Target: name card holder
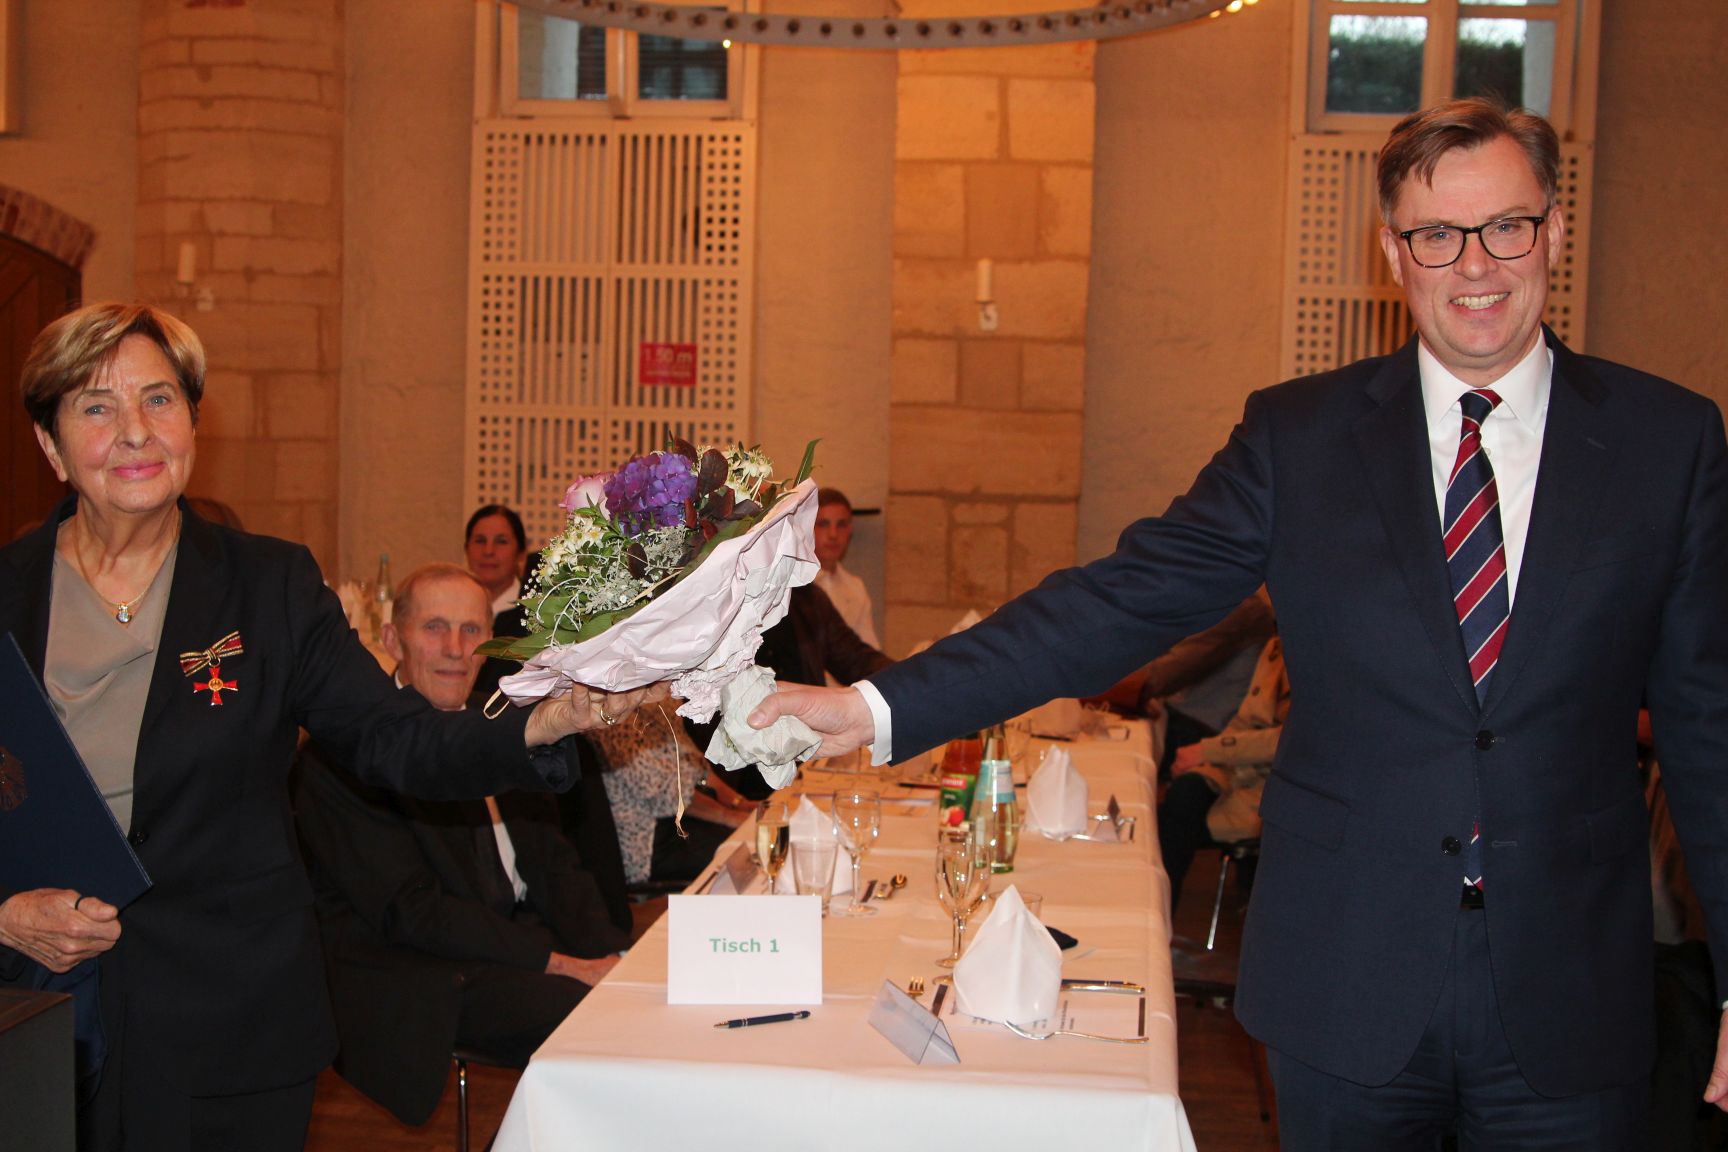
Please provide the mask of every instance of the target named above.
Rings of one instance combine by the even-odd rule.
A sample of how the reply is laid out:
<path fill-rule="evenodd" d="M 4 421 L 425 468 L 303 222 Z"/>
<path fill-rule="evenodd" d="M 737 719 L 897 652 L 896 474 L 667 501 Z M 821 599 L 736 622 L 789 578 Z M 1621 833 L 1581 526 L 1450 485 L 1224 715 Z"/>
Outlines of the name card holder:
<path fill-rule="evenodd" d="M 819 897 L 711 896 L 673 896 L 669 898 L 667 1003 L 672 1004 L 747 1005 L 818 1005 L 822 1003 L 822 923 Z"/>

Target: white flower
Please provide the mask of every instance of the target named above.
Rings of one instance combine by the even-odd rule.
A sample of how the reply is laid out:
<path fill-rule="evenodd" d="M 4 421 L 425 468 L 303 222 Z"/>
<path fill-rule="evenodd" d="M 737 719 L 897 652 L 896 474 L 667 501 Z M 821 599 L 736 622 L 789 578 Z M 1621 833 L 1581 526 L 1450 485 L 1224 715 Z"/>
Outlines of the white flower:
<path fill-rule="evenodd" d="M 740 500 L 756 500 L 763 484 L 773 475 L 773 464 L 759 448 L 746 449 L 740 444 L 725 452 L 729 468 L 727 484 Z"/>

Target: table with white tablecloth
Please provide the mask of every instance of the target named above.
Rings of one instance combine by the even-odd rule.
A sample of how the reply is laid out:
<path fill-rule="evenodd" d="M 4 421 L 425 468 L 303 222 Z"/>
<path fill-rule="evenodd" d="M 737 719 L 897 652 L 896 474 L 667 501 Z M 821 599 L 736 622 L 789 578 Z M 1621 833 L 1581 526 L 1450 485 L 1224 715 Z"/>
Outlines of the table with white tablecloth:
<path fill-rule="evenodd" d="M 1065 957 L 1063 976 L 1143 983 L 1147 1045 L 1126 1046 L 1062 1037 L 1041 1041 L 1022 1039 L 999 1027 L 952 1026 L 959 1064 L 915 1066 L 866 1020 L 885 978 L 903 988 L 913 976 L 933 981 L 950 943 L 950 923 L 934 896 L 934 796 L 927 791 L 886 788 L 881 838 L 865 859 L 864 878 L 906 873 L 911 882 L 867 919 L 832 915 L 823 921 L 823 1001 L 806 1021 L 756 1028 L 714 1030 L 717 1020 L 750 1014 L 751 1008 L 667 1005 L 667 923 L 663 917 L 539 1050 L 521 1078 L 494 1147 L 503 1152 L 549 1152 L 554 1149 L 811 1149 L 978 1148 L 1193 1149 L 1193 1141 L 1177 1091 L 1176 1032 L 1169 945 L 1168 883 L 1159 863 L 1153 815 L 1154 773 L 1145 723 L 1117 721 L 1098 737 L 1064 743 L 1088 782 L 1092 811 L 1100 813 L 1112 793 L 1135 822 L 1134 839 L 1117 843 L 1049 840 L 1029 830 L 1021 838 L 1015 870 L 992 887 L 1012 882 L 1043 897 L 1042 920 L 1079 939 Z M 818 793 L 826 785 L 821 773 L 808 773 L 805 788 Z M 1035 740 L 1024 759 L 1032 763 L 1045 742 Z"/>

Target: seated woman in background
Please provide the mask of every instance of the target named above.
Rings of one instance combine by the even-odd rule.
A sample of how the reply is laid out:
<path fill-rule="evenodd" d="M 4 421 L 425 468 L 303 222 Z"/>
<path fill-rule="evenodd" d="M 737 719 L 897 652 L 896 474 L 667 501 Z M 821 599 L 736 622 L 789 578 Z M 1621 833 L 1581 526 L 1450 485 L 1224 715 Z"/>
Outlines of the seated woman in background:
<path fill-rule="evenodd" d="M 533 554 L 527 553 L 524 523 L 516 511 L 502 504 L 488 504 L 480 507 L 469 518 L 465 533 L 465 558 L 467 568 L 486 589 L 494 615 L 493 635 L 503 637 L 522 636 L 526 632 L 518 607 L 525 573 L 530 570 Z M 482 699 L 490 697 L 502 677 L 520 670 L 516 662 L 489 657 L 482 666 L 474 688 Z"/>
<path fill-rule="evenodd" d="M 638 885 L 648 881 L 688 883 L 711 861 L 717 848 L 752 812 L 755 804 L 735 791 L 702 756 L 681 721 L 669 711 L 651 708 L 635 713 L 610 727 L 585 733 L 603 761 L 605 787 L 622 854 L 627 884 Z M 582 813 L 573 801 L 574 790 L 559 797 L 566 834 L 579 843 Z M 686 809 L 682 824 L 688 838 L 679 836 L 674 821 L 681 793 Z"/>
<path fill-rule="evenodd" d="M 1158 806 L 1158 832 L 1164 867 L 1171 883 L 1171 910 L 1178 904 L 1183 881 L 1196 851 L 1203 846 L 1237 843 L 1261 835 L 1259 808 L 1264 782 L 1270 773 L 1283 722 L 1289 709 L 1290 689 L 1279 638 L 1275 636 L 1264 645 L 1243 701 L 1220 733 L 1177 749 L 1173 763 L 1173 778 Z"/>
<path fill-rule="evenodd" d="M 476 510 L 469 518 L 465 532 L 466 566 L 484 586 L 492 600 L 492 609 L 495 615 L 513 611 L 519 602 L 527 555 L 526 534 L 522 519 L 516 511 L 502 504 L 487 504 Z M 519 635 L 521 630 L 515 626 L 499 635 Z"/>

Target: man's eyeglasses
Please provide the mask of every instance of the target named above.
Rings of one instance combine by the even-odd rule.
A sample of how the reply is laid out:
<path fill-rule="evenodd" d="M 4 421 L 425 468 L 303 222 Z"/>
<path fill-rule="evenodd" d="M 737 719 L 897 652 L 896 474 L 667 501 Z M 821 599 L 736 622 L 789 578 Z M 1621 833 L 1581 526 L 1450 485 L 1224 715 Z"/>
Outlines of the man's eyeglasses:
<path fill-rule="evenodd" d="M 1545 216 L 1511 216 L 1490 221 L 1479 226 L 1432 225 L 1399 232 L 1416 263 L 1427 268 L 1446 267 L 1456 262 L 1463 253 L 1469 235 L 1476 234 L 1488 255 L 1500 260 L 1518 259 L 1532 251 Z"/>

